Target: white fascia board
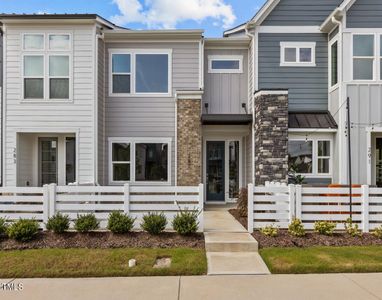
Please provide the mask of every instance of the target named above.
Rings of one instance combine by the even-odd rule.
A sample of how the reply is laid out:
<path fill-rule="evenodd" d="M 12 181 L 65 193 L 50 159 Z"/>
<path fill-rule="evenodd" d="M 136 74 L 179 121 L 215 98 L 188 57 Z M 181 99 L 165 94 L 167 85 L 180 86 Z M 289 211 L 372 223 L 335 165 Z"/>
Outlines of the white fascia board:
<path fill-rule="evenodd" d="M 255 93 L 255 97 L 257 97 L 265 95 L 288 95 L 288 90 L 261 90 L 256 92 Z"/>
<path fill-rule="evenodd" d="M 301 133 L 321 133 L 334 133 L 338 131 L 338 129 L 328 128 L 315 129 L 313 128 L 290 128 L 289 127 L 288 132 L 294 133 L 292 132 Z"/>
<path fill-rule="evenodd" d="M 248 22 L 251 24 L 260 25 L 264 20 L 276 6 L 280 1 L 281 0 L 268 0 L 261 8 L 253 18 Z"/>
<path fill-rule="evenodd" d="M 191 91 L 186 90 L 182 90 L 180 91 L 176 91 L 176 96 L 175 94 L 176 99 L 183 100 L 201 100 L 204 93 L 204 91 L 202 90 L 189 90 Z"/>
<path fill-rule="evenodd" d="M 260 26 L 258 30 L 259 30 L 259 33 L 299 33 L 297 34 L 306 33 L 322 33 L 319 26 Z"/>

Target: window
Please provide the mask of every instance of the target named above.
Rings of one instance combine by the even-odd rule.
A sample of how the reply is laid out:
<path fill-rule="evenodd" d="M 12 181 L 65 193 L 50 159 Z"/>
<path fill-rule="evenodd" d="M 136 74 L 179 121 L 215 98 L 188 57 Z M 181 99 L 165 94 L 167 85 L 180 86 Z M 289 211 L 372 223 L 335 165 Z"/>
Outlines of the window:
<path fill-rule="evenodd" d="M 170 183 L 170 155 L 171 151 L 170 147 L 171 143 L 171 139 L 143 139 L 139 138 L 131 139 L 116 139 L 112 138 L 110 141 L 110 183 L 121 183 L 128 182 L 137 183 L 141 182 L 164 183 Z"/>
<path fill-rule="evenodd" d="M 69 56 L 60 56 L 49 56 L 49 99 L 69 99 Z"/>
<path fill-rule="evenodd" d="M 169 96 L 171 92 L 171 51 L 167 50 L 154 50 L 150 51 L 144 50 L 131 50 L 127 51 L 115 50 L 111 50 L 110 57 L 110 96 L 127 95 L 144 95 Z"/>
<path fill-rule="evenodd" d="M 280 45 L 281 49 L 280 58 L 280 66 L 289 66 L 298 67 L 302 66 L 310 67 L 315 66 L 315 50 L 316 42 L 281 42 Z"/>
<path fill-rule="evenodd" d="M 208 72 L 211 73 L 242 73 L 243 71 L 243 56 L 224 55 L 220 56 L 214 56 L 210 55 L 212 56 L 208 56 Z"/>
<path fill-rule="evenodd" d="M 330 49 L 330 86 L 332 87 L 338 84 L 338 41 L 335 41 L 331 44 Z"/>
<path fill-rule="evenodd" d="M 23 49 L 26 50 L 32 51 L 35 50 L 43 50 L 44 48 L 44 35 L 42 34 L 24 34 L 23 39 Z"/>
<path fill-rule="evenodd" d="M 25 33 L 23 37 L 23 99 L 28 100 L 68 100 L 70 97 L 70 85 L 71 53 L 70 34 L 34 34 Z"/>
<path fill-rule="evenodd" d="M 374 35 L 358 35 L 353 35 L 353 80 L 374 80 L 374 59 L 375 55 L 374 42 Z"/>
<path fill-rule="evenodd" d="M 24 76 L 24 99 L 40 99 L 44 98 L 44 56 L 36 55 L 25 55 L 24 58 L 23 74 Z"/>
<path fill-rule="evenodd" d="M 309 177 L 331 175 L 331 141 L 329 140 L 318 139 L 304 140 L 296 140 L 290 139 L 288 143 L 289 165 L 289 169 L 295 170 L 299 174 L 303 174 Z"/>

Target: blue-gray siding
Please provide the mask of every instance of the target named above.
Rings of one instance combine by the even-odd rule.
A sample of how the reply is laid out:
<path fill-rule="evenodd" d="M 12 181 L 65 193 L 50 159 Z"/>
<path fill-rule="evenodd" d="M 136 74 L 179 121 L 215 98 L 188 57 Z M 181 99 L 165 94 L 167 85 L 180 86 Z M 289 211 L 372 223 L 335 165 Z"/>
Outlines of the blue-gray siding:
<path fill-rule="evenodd" d="M 327 35 L 323 34 L 259 34 L 259 89 L 289 89 L 289 110 L 297 111 L 300 110 L 328 110 L 328 73 L 327 69 L 328 65 Z M 316 42 L 316 67 L 280 67 L 280 42 L 286 42 L 290 41 L 297 42 Z"/>
<path fill-rule="evenodd" d="M 261 25 L 274 26 L 293 26 L 300 25 L 309 26 L 320 25 L 343 0 L 281 0 L 280 2 L 268 16 Z"/>
<path fill-rule="evenodd" d="M 357 0 L 353 5 L 347 12 L 347 27 L 352 28 L 382 28 L 382 0 Z"/>

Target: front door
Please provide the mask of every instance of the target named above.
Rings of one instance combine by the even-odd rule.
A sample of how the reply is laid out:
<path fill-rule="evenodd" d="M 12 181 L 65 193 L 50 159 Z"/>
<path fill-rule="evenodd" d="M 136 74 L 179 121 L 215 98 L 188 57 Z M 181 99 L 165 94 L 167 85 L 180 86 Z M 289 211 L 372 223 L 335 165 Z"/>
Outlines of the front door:
<path fill-rule="evenodd" d="M 382 187 L 382 138 L 376 138 L 376 149 L 375 153 L 376 171 L 376 184 L 378 187 Z"/>
<path fill-rule="evenodd" d="M 58 138 L 39 138 L 39 181 L 41 186 L 46 184 L 57 183 L 58 181 L 58 176 L 57 168 L 58 170 L 57 161 L 57 148 Z"/>
<path fill-rule="evenodd" d="M 225 201 L 225 141 L 207 141 L 206 150 L 206 161 L 207 201 Z"/>

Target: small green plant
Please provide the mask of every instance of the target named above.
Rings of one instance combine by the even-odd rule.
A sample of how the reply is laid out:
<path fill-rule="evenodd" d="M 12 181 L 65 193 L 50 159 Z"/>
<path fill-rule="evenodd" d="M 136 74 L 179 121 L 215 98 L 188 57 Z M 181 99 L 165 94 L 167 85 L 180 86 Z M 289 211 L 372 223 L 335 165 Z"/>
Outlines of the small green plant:
<path fill-rule="evenodd" d="M 1 236 L 7 233 L 8 224 L 7 223 L 5 218 L 0 218 L 0 236 Z"/>
<path fill-rule="evenodd" d="M 164 231 L 165 228 L 167 224 L 167 220 L 166 216 L 162 213 L 158 214 L 159 213 L 150 213 L 144 216 L 143 217 L 143 221 L 141 224 L 142 229 L 151 234 L 156 235 L 157 235 Z"/>
<path fill-rule="evenodd" d="M 329 236 L 333 235 L 335 229 L 337 225 L 335 223 L 328 221 L 316 221 L 314 224 L 314 231 L 322 235 L 326 235 Z"/>
<path fill-rule="evenodd" d="M 7 232 L 9 237 L 18 241 L 22 242 L 26 242 L 32 240 L 37 234 L 39 230 L 39 225 L 37 221 L 36 220 L 20 219 L 19 220 L 11 224 L 8 228 Z"/>
<path fill-rule="evenodd" d="M 114 233 L 119 234 L 127 233 L 131 231 L 134 225 L 135 220 L 136 219 L 129 216 L 128 215 L 118 211 L 115 211 L 109 214 L 108 223 L 107 227 L 110 231 Z"/>
<path fill-rule="evenodd" d="M 279 233 L 279 228 L 274 225 L 269 225 L 262 228 L 261 227 L 260 232 L 265 235 L 271 237 L 277 237 Z"/>
<path fill-rule="evenodd" d="M 363 235 L 359 229 L 359 228 L 358 224 L 353 223 L 352 219 L 349 217 L 345 222 L 344 224 L 346 232 L 353 237 L 359 237 Z"/>
<path fill-rule="evenodd" d="M 382 225 L 374 229 L 374 231 L 372 233 L 374 236 L 380 239 L 382 239 Z"/>
<path fill-rule="evenodd" d="M 63 215 L 59 213 L 57 213 L 57 214 L 49 218 L 47 223 L 46 225 L 46 229 L 55 233 L 62 233 L 69 229 L 69 227 L 70 221 L 68 216 L 67 215 Z"/>
<path fill-rule="evenodd" d="M 94 214 L 87 214 L 83 215 L 77 215 L 77 219 L 75 222 L 74 227 L 76 231 L 83 233 L 88 232 L 93 230 L 97 230 L 99 227 L 99 222 L 96 218 Z"/>
<path fill-rule="evenodd" d="M 198 219 L 198 215 L 200 214 L 196 211 L 180 210 L 179 212 L 174 218 L 172 222 L 173 229 L 179 234 L 182 235 L 187 235 L 194 234 L 198 229 L 199 224 Z"/>
<path fill-rule="evenodd" d="M 294 218 L 288 228 L 288 233 L 294 236 L 299 237 L 304 237 L 306 234 L 302 221 L 300 219 Z"/>
<path fill-rule="evenodd" d="M 302 185 L 304 182 L 305 181 L 305 177 L 299 174 L 298 174 L 297 170 L 297 166 L 295 165 L 291 165 L 289 166 L 288 175 L 289 183 L 298 185 Z"/>

